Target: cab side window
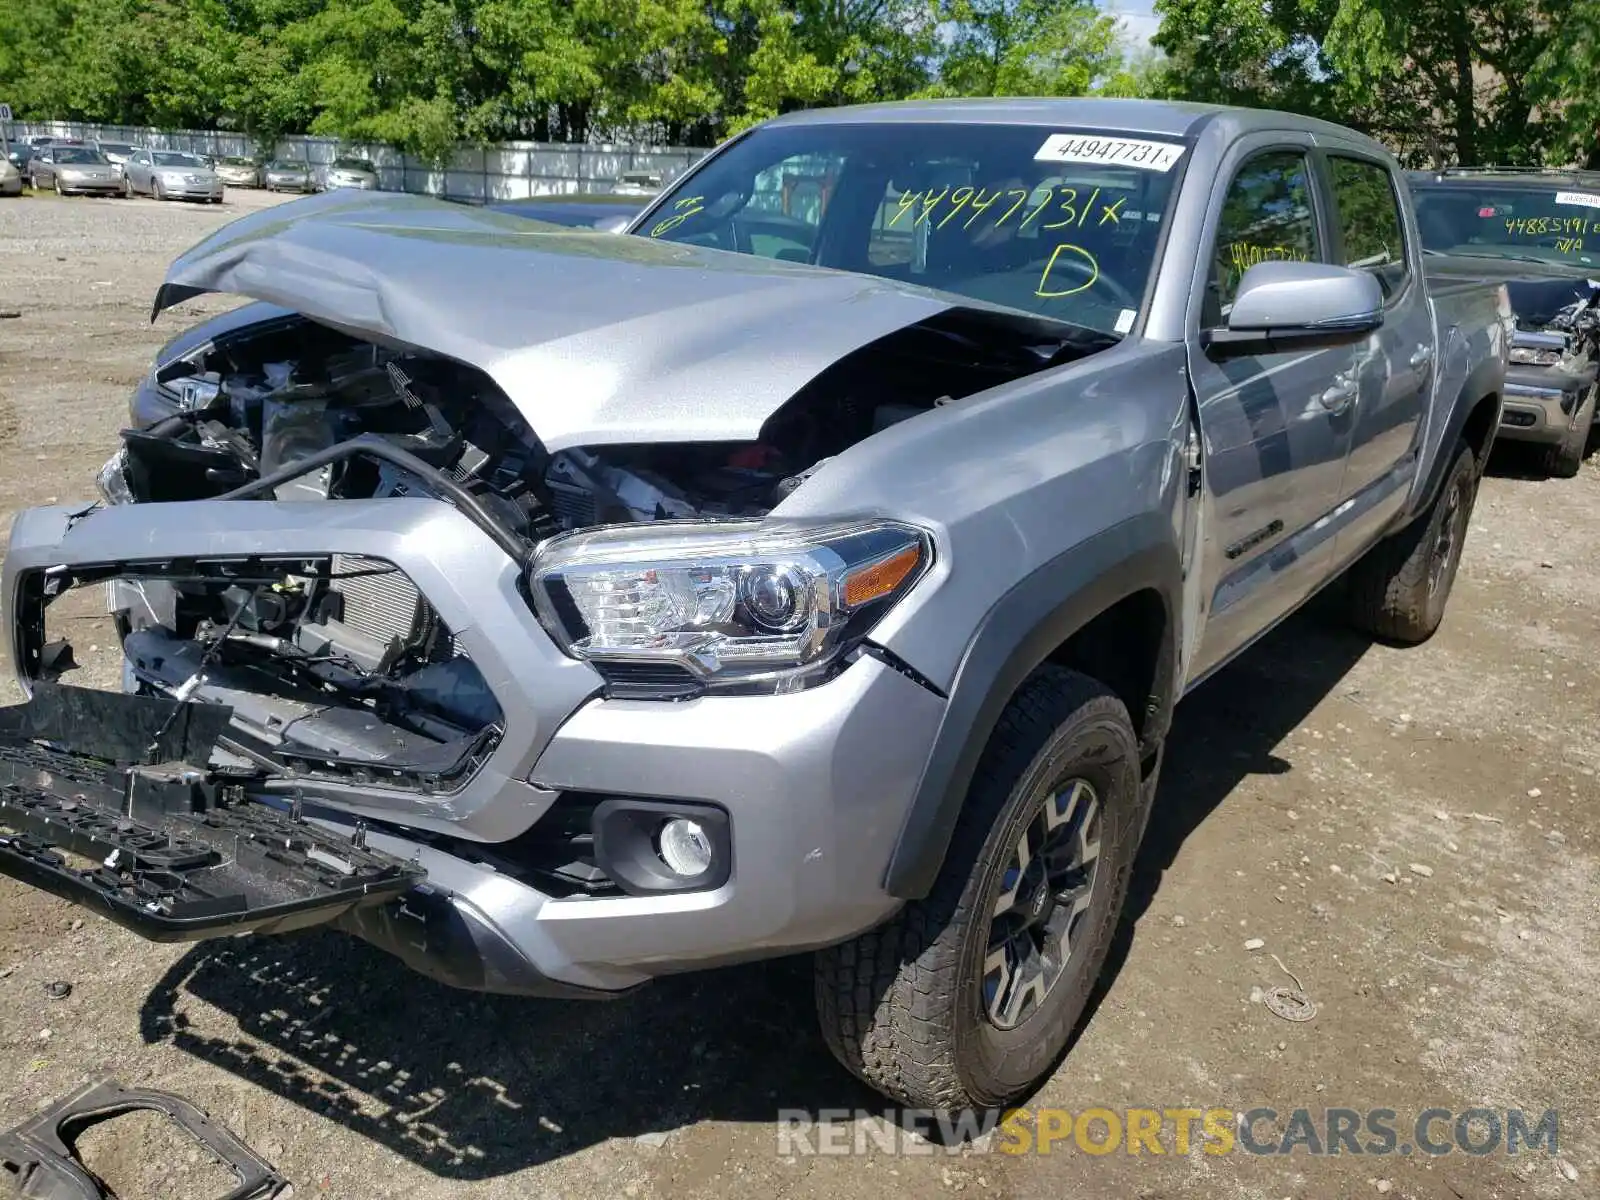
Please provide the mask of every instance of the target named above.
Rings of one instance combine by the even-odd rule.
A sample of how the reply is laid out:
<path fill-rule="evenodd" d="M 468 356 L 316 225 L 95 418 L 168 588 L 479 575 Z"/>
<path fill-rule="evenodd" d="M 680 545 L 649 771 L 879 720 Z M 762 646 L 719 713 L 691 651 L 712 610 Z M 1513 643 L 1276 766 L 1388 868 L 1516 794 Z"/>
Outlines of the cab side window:
<path fill-rule="evenodd" d="M 1408 280 L 1403 221 L 1390 170 L 1378 163 L 1338 155 L 1328 159 L 1342 240 L 1343 266 L 1370 271 L 1378 279 L 1386 300 L 1400 293 Z"/>
<path fill-rule="evenodd" d="M 1217 231 L 1211 274 L 1206 291 L 1203 321 L 1208 328 L 1220 326 L 1229 312 L 1243 275 L 1251 266 L 1268 261 L 1323 261 L 1313 202 L 1312 178 L 1305 152 L 1294 150 L 1269 151 L 1248 159 L 1236 174 L 1225 199 Z"/>

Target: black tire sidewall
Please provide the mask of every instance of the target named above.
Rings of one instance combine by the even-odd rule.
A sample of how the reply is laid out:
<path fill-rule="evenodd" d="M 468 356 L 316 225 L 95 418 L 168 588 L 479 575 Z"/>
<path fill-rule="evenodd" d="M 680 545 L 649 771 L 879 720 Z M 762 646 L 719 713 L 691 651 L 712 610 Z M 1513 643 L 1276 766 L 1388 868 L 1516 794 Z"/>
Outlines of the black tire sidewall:
<path fill-rule="evenodd" d="M 1476 461 L 1470 449 L 1463 449 L 1439 493 L 1438 500 L 1425 534 L 1428 562 L 1420 586 L 1426 588 L 1431 577 L 1432 558 L 1437 548 L 1437 539 L 1449 508 L 1449 498 L 1453 490 L 1461 490 L 1460 527 L 1451 549 L 1452 559 L 1437 591 L 1426 597 L 1428 626 L 1435 629 L 1442 621 L 1459 567 L 1476 497 Z"/>
<path fill-rule="evenodd" d="M 1051 735 L 1016 781 L 972 872 L 968 887 L 976 892 L 961 939 L 954 1021 L 956 1065 L 970 1095 L 986 1103 L 1000 1104 L 1018 1095 L 1045 1074 L 1065 1049 L 1101 971 L 1121 911 L 1143 821 L 1137 742 L 1121 704 L 1100 702 L 1075 711 Z M 1054 984 L 1040 1009 L 1013 1030 L 998 1030 L 983 1012 L 981 987 L 993 906 L 1010 856 L 1026 824 L 1034 818 L 1054 785 L 1071 778 L 1083 778 L 1095 788 L 1101 803 L 1101 846 L 1095 894 L 1064 976 Z"/>

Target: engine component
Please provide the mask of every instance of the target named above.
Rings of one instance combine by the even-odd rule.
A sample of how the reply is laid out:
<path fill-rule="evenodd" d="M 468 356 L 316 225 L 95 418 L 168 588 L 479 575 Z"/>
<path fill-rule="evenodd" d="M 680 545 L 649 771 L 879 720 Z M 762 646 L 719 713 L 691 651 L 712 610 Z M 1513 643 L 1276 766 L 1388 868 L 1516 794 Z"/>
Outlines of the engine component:
<path fill-rule="evenodd" d="M 406 575 L 381 561 L 356 556 L 336 555 L 331 559 L 331 573 L 320 595 L 310 603 L 310 616 L 300 624 L 295 643 L 312 655 L 342 655 L 367 672 L 382 672 L 402 654 L 426 648 L 437 629 L 437 618 Z"/>

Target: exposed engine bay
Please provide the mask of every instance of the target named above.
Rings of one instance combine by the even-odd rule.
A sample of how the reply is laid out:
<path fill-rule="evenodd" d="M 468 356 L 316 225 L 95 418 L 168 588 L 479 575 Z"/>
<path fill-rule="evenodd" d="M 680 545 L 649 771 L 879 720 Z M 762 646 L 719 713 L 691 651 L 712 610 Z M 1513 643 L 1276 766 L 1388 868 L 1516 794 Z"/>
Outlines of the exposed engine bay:
<path fill-rule="evenodd" d="M 1102 347 L 1041 336 L 1039 328 L 965 309 L 915 324 L 861 348 L 824 371 L 772 416 L 755 442 L 609 446 L 546 452 L 517 409 L 482 371 L 423 350 L 378 345 L 297 316 L 249 326 L 162 367 L 155 382 L 174 400 L 175 415 L 123 434 L 124 445 L 102 471 L 99 486 L 107 503 L 262 499 L 290 502 L 427 497 L 451 503 L 491 535 L 520 566 L 553 534 L 600 525 L 673 519 L 761 518 L 829 458 L 887 427 L 959 398 Z M 233 750 L 258 767 L 429 791 L 447 790 L 491 750 L 502 717 L 490 687 L 414 583 L 390 563 L 353 554 L 307 560 L 165 563 L 106 576 L 133 680 L 147 694 L 225 702 L 234 708 Z"/>

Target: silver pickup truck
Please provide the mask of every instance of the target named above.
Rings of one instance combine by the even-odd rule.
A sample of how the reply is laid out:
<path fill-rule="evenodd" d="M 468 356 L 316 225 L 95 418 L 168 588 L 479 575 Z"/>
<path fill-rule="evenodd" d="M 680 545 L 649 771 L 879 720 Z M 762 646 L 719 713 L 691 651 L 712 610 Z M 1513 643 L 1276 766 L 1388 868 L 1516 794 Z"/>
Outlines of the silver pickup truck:
<path fill-rule="evenodd" d="M 940 1108 L 999 1104 L 1032 1088 L 1068 1043 L 1116 928 L 1177 701 L 1319 590 L 1347 574 L 1351 619 L 1379 639 L 1414 644 L 1440 624 L 1501 407 L 1511 314 L 1503 288 L 1429 292 L 1403 177 L 1381 146 L 1344 129 L 1282 114 L 1146 102 L 1016 100 L 914 103 L 787 115 L 731 140 L 670 187 L 621 234 L 575 231 L 415 197 L 328 193 L 243 217 L 173 265 L 155 308 L 214 291 L 257 301 L 182 337 L 159 355 L 95 503 L 35 508 L 17 517 L 3 568 L 4 636 L 30 700 L 0 713 L 0 870 L 83 903 L 152 938 L 174 940 L 333 923 L 462 988 L 532 995 L 615 996 L 662 974 L 814 950 L 818 1012 L 830 1046 L 854 1073 L 903 1103 Z M 50 602 L 75 586 L 105 587 L 124 643 L 124 693 L 59 684 L 71 650 L 50 632 Z"/>

